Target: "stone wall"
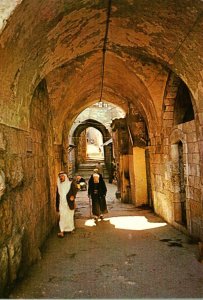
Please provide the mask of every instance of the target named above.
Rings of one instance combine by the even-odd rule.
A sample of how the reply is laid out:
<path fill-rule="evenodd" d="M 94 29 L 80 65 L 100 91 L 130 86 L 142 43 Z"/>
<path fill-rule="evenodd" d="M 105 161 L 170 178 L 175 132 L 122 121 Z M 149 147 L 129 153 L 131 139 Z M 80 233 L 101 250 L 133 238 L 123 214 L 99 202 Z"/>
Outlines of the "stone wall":
<path fill-rule="evenodd" d="M 87 152 L 86 154 L 87 150 L 85 149 L 87 149 L 86 132 L 86 130 L 84 130 L 81 134 L 79 138 L 78 139 L 78 151 L 77 155 L 78 155 L 77 159 L 77 163 L 80 164 L 80 163 L 84 163 L 85 159 L 86 161 Z"/>
<path fill-rule="evenodd" d="M 177 146 L 179 141 L 181 141 L 183 145 L 183 156 L 184 180 L 186 203 L 187 227 L 187 231 L 194 236 L 203 238 L 201 230 L 202 222 L 201 183 L 199 159 L 199 150 L 194 121 L 191 121 L 174 127 L 168 139 L 165 138 L 160 150 L 156 145 L 157 152 L 155 151 L 151 157 L 154 183 L 153 187 L 154 189 L 154 203 L 155 211 L 162 216 L 169 222 L 179 227 L 176 221 L 178 212 L 178 204 L 180 201 L 179 196 L 181 192 L 181 189 L 178 177 L 179 172 L 178 167 Z M 157 153 L 159 149 L 161 153 Z"/>
<path fill-rule="evenodd" d="M 203 239 L 203 233 L 202 229 L 203 219 L 202 201 L 201 197 L 202 187 L 201 181 L 200 156 L 201 152 L 199 147 L 200 139 L 197 129 L 199 126 L 197 118 L 193 120 L 176 125 L 174 119 L 174 112 L 178 83 L 177 77 L 173 80 L 169 80 L 165 95 L 163 109 L 163 119 L 162 126 L 158 135 L 151 139 L 150 154 L 152 182 L 152 188 L 155 212 L 162 216 L 167 221 L 179 229 L 184 231 L 199 239 Z M 182 149 L 182 154 L 178 152 L 180 146 Z M 186 220 L 184 222 L 184 212 Z"/>
<path fill-rule="evenodd" d="M 0 199 L 0 233 L 0 263 L 1 267 L 0 278 L 0 296 L 5 295 L 7 288 L 12 286 L 17 277 L 21 277 L 32 263 L 40 258 L 40 248 L 56 221 L 54 197 L 55 192 L 54 159 L 55 161 L 53 146 L 51 124 L 47 103 L 46 87 L 43 83 L 36 91 L 32 101 L 31 110 L 30 132 L 20 130 L 2 125 L 0 127 L 0 162 L 1 178 L 5 177 L 5 188 Z"/>

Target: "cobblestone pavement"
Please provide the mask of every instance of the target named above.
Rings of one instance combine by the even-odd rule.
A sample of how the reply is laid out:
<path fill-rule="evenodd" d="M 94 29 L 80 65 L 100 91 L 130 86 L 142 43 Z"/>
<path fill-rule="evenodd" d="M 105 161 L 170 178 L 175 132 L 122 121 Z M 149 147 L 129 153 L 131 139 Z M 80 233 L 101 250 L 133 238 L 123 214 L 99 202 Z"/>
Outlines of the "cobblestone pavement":
<path fill-rule="evenodd" d="M 116 299 L 121 298 L 203 298 L 203 264 L 197 261 L 197 244 L 192 244 L 189 238 L 172 227 L 168 225 L 151 211 L 139 209 L 130 204 L 122 204 L 115 197 L 116 186 L 108 184 L 108 192 L 107 196 L 109 212 L 104 219 L 96 224 L 90 216 L 89 203 L 86 191 L 79 191 L 77 198 L 78 207 L 76 213 L 76 230 L 74 234 L 67 234 L 63 240 L 56 237 L 58 227 L 53 232 L 48 239 L 42 253 L 42 259 L 32 267 L 25 278 L 16 285 L 8 298 L 56 298 L 60 299 L 83 298 L 112 298 Z"/>

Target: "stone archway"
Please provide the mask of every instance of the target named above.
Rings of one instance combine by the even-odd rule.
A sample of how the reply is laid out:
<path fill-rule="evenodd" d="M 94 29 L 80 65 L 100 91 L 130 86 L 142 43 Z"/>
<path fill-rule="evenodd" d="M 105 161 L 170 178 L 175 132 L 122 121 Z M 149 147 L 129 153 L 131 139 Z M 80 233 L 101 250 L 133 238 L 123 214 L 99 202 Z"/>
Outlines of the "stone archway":
<path fill-rule="evenodd" d="M 87 128 L 92 127 L 96 129 L 102 134 L 103 140 L 104 143 L 108 141 L 111 137 L 110 133 L 103 124 L 95 120 L 91 119 L 88 119 L 84 121 L 83 120 L 82 124 L 78 125 L 70 138 L 74 142 L 75 148 L 74 158 L 73 158 L 75 165 L 73 168 L 73 172 L 78 170 L 79 165 L 82 161 L 87 159 L 87 158 L 86 154 L 84 157 L 84 149 L 86 150 L 87 145 L 86 144 L 86 134 L 82 135 L 82 139 L 80 138 L 82 133 L 87 129 Z M 112 153 L 112 145 L 106 145 L 108 146 L 104 146 L 104 161 L 106 166 L 109 173 L 111 172 L 110 167 L 111 169 Z M 81 142 L 82 144 L 83 150 L 83 154 L 80 153 Z M 81 155 L 83 155 L 83 156 L 81 160 Z"/>

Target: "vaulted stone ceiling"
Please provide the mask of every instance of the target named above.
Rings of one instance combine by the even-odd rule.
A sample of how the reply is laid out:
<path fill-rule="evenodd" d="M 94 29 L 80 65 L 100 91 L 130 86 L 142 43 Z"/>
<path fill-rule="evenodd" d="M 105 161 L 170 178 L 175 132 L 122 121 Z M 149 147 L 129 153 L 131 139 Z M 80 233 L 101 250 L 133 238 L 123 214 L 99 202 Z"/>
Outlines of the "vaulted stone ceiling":
<path fill-rule="evenodd" d="M 109 2 L 111 4 L 109 18 L 108 37 L 106 46 L 105 61 L 103 99 L 119 106 L 127 111 L 129 103 L 133 103 L 144 117 L 149 127 L 154 129 L 160 120 L 163 95 L 168 74 L 171 69 L 186 83 L 195 99 L 195 104 L 199 109 L 203 95 L 203 2 L 199 0 L 122 0 L 118 1 L 96 0 L 24 0 L 18 5 L 8 21 L 0 37 L 0 98 L 3 104 L 0 109 L 1 122 L 18 128 L 27 129 L 29 125 L 29 107 L 34 90 L 42 79 L 46 79 L 55 127 L 60 130 L 65 119 L 73 120 L 84 109 L 98 100 L 100 96 L 104 40 L 107 26 Z"/>

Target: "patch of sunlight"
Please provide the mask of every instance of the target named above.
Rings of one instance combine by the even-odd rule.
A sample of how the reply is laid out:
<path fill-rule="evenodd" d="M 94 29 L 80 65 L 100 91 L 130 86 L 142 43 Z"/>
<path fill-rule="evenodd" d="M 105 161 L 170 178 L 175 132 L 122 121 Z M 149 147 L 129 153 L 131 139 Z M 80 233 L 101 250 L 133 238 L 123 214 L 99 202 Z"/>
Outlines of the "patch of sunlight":
<path fill-rule="evenodd" d="M 91 227 L 96 226 L 95 220 L 94 219 L 90 219 L 85 222 L 85 226 Z"/>
<path fill-rule="evenodd" d="M 121 229 L 132 230 L 143 230 L 161 227 L 168 225 L 164 222 L 161 223 L 157 222 L 152 222 L 154 223 L 149 222 L 146 217 L 142 216 L 122 216 L 120 217 L 116 217 L 106 218 L 104 219 L 110 221 L 110 225 L 111 224 L 115 226 L 115 228 Z"/>

